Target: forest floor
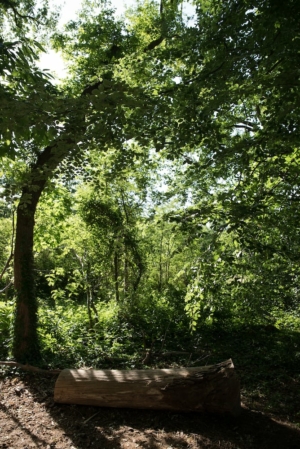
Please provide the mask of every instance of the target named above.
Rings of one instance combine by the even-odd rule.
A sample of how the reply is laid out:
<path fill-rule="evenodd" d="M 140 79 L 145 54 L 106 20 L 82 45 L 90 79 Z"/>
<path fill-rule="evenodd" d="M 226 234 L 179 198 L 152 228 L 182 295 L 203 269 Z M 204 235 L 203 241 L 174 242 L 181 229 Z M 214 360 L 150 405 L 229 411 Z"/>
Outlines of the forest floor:
<path fill-rule="evenodd" d="M 265 404 L 259 401 L 259 397 L 251 398 L 242 396 L 243 406 L 241 415 L 237 418 L 195 413 L 177 413 L 171 412 L 125 409 L 107 409 L 87 406 L 55 404 L 53 400 L 54 387 L 56 376 L 47 379 L 39 374 L 26 373 L 19 375 L 9 374 L 0 378 L 0 449 L 27 449 L 31 448 L 64 449 L 81 449 L 92 448 L 115 449 L 119 448 L 126 449 L 141 448 L 148 449 L 170 449 L 174 448 L 199 449 L 204 448 L 217 449 L 300 449 L 300 428 L 288 421 L 286 416 L 275 415 L 263 411 Z"/>
<path fill-rule="evenodd" d="M 194 339 L 192 349 L 196 346 L 202 348 L 205 362 L 190 356 L 185 359 L 152 360 L 150 366 L 159 368 L 213 364 L 232 357 L 241 386 L 242 414 L 237 418 L 205 414 L 125 409 L 107 409 L 98 407 L 54 404 L 54 387 L 57 376 L 46 377 L 38 373 L 23 373 L 14 368 L 0 368 L 0 449 L 24 449 L 35 448 L 58 449 L 85 449 L 89 448 L 102 449 L 131 449 L 135 448 L 152 449 L 173 449 L 178 448 L 197 449 L 300 449 L 300 335 L 299 331 L 285 329 L 277 330 L 259 326 L 249 327 L 242 326 L 236 329 L 232 327 L 207 330 L 202 329 L 201 336 Z M 105 365 L 103 360 L 95 368 L 107 368 L 126 369 L 126 366 Z M 65 360 L 57 365 L 49 368 L 65 368 Z M 189 343 L 181 338 L 182 349 L 187 348 Z M 134 368 L 146 368 L 140 363 Z"/>

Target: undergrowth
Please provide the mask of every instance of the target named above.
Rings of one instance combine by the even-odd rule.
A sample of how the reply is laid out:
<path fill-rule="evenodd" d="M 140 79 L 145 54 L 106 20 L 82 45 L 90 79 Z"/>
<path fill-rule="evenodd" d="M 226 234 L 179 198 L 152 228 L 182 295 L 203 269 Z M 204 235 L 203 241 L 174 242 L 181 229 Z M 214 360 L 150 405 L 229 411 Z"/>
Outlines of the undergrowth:
<path fill-rule="evenodd" d="M 91 330 L 86 307 L 70 302 L 56 303 L 52 308 L 41 304 L 39 315 L 39 332 L 43 359 L 42 366 L 50 368 L 83 367 L 128 369 L 155 368 L 187 366 L 198 366 L 216 363 L 232 357 L 241 383 L 242 400 L 249 408 L 278 415 L 300 425 L 300 414 L 298 405 L 300 401 L 300 321 L 298 317 L 290 315 L 278 318 L 276 324 L 246 323 L 237 320 L 224 320 L 220 322 L 200 323 L 195 331 L 191 333 L 185 314 L 170 312 L 164 304 L 150 310 L 145 308 L 128 310 L 113 303 L 103 303 L 98 305 L 98 321 Z M 10 358 L 10 352 L 13 311 L 12 304 L 0 303 L 0 330 L 1 334 L 0 349 L 1 359 Z"/>

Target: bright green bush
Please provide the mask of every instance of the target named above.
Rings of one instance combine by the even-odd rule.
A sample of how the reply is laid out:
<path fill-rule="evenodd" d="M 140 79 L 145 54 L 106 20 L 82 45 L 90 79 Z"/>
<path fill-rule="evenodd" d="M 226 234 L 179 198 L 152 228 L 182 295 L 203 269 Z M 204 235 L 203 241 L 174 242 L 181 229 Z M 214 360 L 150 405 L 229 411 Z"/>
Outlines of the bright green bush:
<path fill-rule="evenodd" d="M 114 304 L 99 304 L 97 308 L 99 317 L 97 322 L 93 329 L 90 329 L 90 325 L 87 310 L 85 305 L 78 305 L 71 301 L 65 301 L 57 304 L 51 309 L 45 306 L 40 306 L 39 319 L 39 332 L 44 359 L 51 362 L 51 364 L 65 367 L 69 365 L 74 366 L 79 366 L 88 365 L 96 362 L 104 353 L 108 355 L 114 352 L 114 340 L 116 339 L 115 318 L 117 315 L 117 310 Z"/>
<path fill-rule="evenodd" d="M 10 303 L 0 302 L 0 358 L 3 359 L 8 357 L 10 351 L 11 339 L 11 335 L 13 319 L 13 305 Z"/>
<path fill-rule="evenodd" d="M 107 303 L 103 302 L 97 304 L 98 320 L 91 330 L 86 306 L 77 304 L 72 301 L 59 301 L 51 308 L 42 304 L 39 313 L 39 333 L 44 360 L 54 366 L 102 366 L 111 365 L 112 360 L 123 360 L 125 367 L 127 361 L 140 360 L 147 349 L 157 352 L 163 349 L 183 349 L 186 341 L 190 339 L 189 321 L 184 312 L 183 308 L 176 308 L 166 293 L 160 297 L 155 294 L 145 302 L 138 305 L 118 305 L 113 301 Z"/>

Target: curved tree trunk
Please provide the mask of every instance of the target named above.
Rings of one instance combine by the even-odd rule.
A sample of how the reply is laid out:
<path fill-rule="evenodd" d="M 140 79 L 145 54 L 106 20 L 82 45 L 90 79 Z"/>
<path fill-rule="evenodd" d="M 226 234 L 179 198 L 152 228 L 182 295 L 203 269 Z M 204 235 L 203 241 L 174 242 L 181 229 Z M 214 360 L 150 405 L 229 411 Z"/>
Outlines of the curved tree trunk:
<path fill-rule="evenodd" d="M 16 301 L 13 350 L 13 356 L 19 362 L 25 362 L 39 359 L 40 355 L 37 332 L 37 301 L 35 293 L 35 288 L 33 264 L 34 264 L 33 251 L 34 218 L 38 202 L 48 180 L 52 177 L 55 170 L 64 159 L 77 151 L 77 144 L 85 130 L 85 107 L 75 107 L 77 99 L 73 107 L 74 114 L 72 117 L 72 109 L 62 137 L 57 138 L 53 143 L 44 148 L 38 156 L 36 163 L 32 167 L 27 182 L 23 189 L 17 211 L 17 219 L 14 258 L 14 282 L 16 293 Z M 93 90 L 97 89 L 102 82 L 99 81 L 83 90 L 79 100 L 92 94 Z M 82 116 L 77 114 L 77 110 L 82 111 Z"/>
<path fill-rule="evenodd" d="M 37 304 L 35 292 L 35 288 L 33 264 L 33 246 L 34 216 L 38 200 L 44 188 L 40 187 L 38 192 L 34 192 L 31 196 L 31 201 L 26 204 L 23 199 L 27 197 L 27 189 L 24 189 L 22 195 L 17 211 L 17 218 L 16 237 L 14 259 L 14 283 L 16 291 L 16 305 L 14 329 L 14 333 L 13 354 L 16 360 L 26 362 L 30 360 L 35 360 L 39 358 L 39 350 L 37 334 Z"/>
<path fill-rule="evenodd" d="M 33 246 L 34 218 L 38 202 L 47 182 L 54 170 L 62 159 L 62 157 L 55 157 L 55 144 L 45 148 L 40 154 L 35 164 L 32 168 L 27 184 L 23 189 L 17 210 L 17 218 L 14 257 L 14 284 L 16 292 L 16 303 L 14 329 L 13 355 L 16 360 L 22 362 L 35 361 L 39 359 L 40 355 L 37 334 L 37 301 L 35 292 Z"/>
<path fill-rule="evenodd" d="M 15 317 L 13 352 L 15 359 L 20 362 L 39 358 L 39 348 L 37 334 L 37 303 L 35 293 L 33 263 L 33 249 L 34 217 L 38 202 L 47 182 L 52 176 L 59 163 L 76 151 L 77 142 L 81 140 L 86 129 L 85 118 L 88 103 L 84 105 L 76 102 L 92 95 L 104 81 L 101 80 L 85 88 L 79 97 L 74 98 L 74 104 L 68 106 L 69 111 L 63 119 L 66 123 L 65 132 L 58 139 L 44 149 L 39 155 L 36 162 L 33 166 L 26 185 L 23 189 L 17 212 L 16 238 L 14 256 L 14 265 L 15 287 L 17 293 Z M 163 38 L 152 41 L 144 50 L 146 52 L 151 51 L 162 42 Z M 121 83 L 121 92 L 124 89 Z"/>
<path fill-rule="evenodd" d="M 34 225 L 35 223 L 34 218 L 38 202 L 47 182 L 60 162 L 70 153 L 70 146 L 73 142 L 68 139 L 65 142 L 64 151 L 60 149 L 59 153 L 55 151 L 59 146 L 57 142 L 47 147 L 41 152 L 32 168 L 26 185 L 23 189 L 17 210 L 17 215 L 16 234 L 14 256 L 14 284 L 16 292 L 16 301 L 14 330 L 13 353 L 14 358 L 20 362 L 37 361 L 40 357 L 37 333 L 37 301 L 35 291 L 33 245 Z"/>

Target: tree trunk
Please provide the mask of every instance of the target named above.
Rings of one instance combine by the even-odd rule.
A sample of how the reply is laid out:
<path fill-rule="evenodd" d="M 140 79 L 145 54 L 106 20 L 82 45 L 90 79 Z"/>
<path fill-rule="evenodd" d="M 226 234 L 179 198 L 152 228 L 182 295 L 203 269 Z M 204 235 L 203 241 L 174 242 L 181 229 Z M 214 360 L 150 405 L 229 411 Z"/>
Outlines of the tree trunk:
<path fill-rule="evenodd" d="M 17 361 L 25 362 L 38 360 L 40 356 L 37 332 L 37 302 L 35 292 L 35 287 L 33 265 L 33 246 L 34 216 L 39 198 L 44 188 L 45 182 L 39 184 L 37 191 L 31 191 L 28 187 L 23 189 L 19 205 L 17 209 L 17 218 L 16 235 L 14 257 L 14 284 L 16 291 L 16 302 L 14 330 L 13 355 Z"/>
<path fill-rule="evenodd" d="M 66 124 L 64 133 L 40 152 L 35 163 L 32 167 L 22 192 L 17 211 L 17 219 L 14 258 L 14 283 L 17 294 L 16 301 L 14 333 L 13 354 L 16 360 L 20 362 L 36 360 L 40 357 L 37 333 L 37 302 L 36 298 L 33 265 L 33 249 L 34 217 L 38 202 L 48 180 L 52 177 L 55 170 L 58 166 L 67 156 L 72 157 L 78 150 L 77 144 L 85 130 L 85 113 L 83 112 L 81 117 L 77 115 L 77 110 L 83 110 L 82 105 L 74 103 L 73 108 L 75 114 L 70 113 L 69 119 Z M 83 90 L 80 98 L 88 96 L 103 82 L 99 81 Z"/>
<path fill-rule="evenodd" d="M 25 187 L 24 186 L 17 210 L 17 215 L 16 234 L 14 256 L 14 285 L 16 292 L 16 301 L 14 330 L 13 353 L 14 358 L 19 362 L 34 362 L 38 360 L 40 356 L 37 332 L 37 301 L 35 293 L 34 271 L 33 268 L 34 263 L 33 252 L 34 217 L 39 199 L 45 187 L 47 181 L 51 176 L 58 165 L 70 151 L 70 147 L 71 141 L 65 140 L 65 151 L 60 151 L 58 156 L 55 151 L 57 144 L 55 143 L 45 148 L 39 155 L 35 164 L 33 165 Z"/>
<path fill-rule="evenodd" d="M 103 406 L 108 407 L 147 409 L 163 409 L 185 411 L 191 411 L 238 414 L 240 410 L 240 388 L 238 379 L 234 370 L 234 366 L 231 359 L 217 365 L 192 368 L 121 371 L 117 370 L 72 370 L 66 369 L 62 371 L 56 382 L 54 394 L 55 402 L 62 403 Z"/>
<path fill-rule="evenodd" d="M 75 100 L 65 127 L 64 133 L 39 153 L 36 163 L 32 167 L 22 192 L 17 211 L 17 219 L 14 258 L 14 283 L 16 291 L 16 302 L 14 332 L 13 355 L 17 361 L 21 362 L 35 360 L 40 357 L 37 333 L 37 302 L 36 298 L 33 265 L 33 249 L 34 217 L 38 202 L 48 180 L 52 177 L 55 170 L 58 166 L 67 156 L 71 157 L 78 151 L 77 142 L 79 142 L 85 130 L 85 108 Z M 103 81 L 99 81 L 86 87 L 81 94 L 81 99 L 91 95 L 93 91 L 99 87 Z M 82 111 L 82 116 L 78 115 L 78 111 Z"/>

